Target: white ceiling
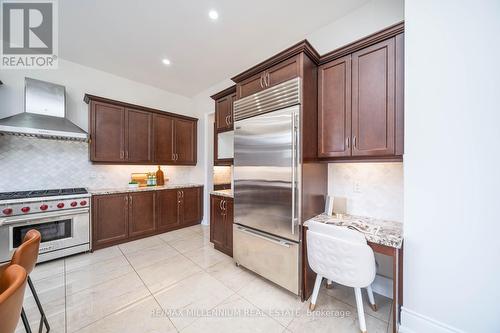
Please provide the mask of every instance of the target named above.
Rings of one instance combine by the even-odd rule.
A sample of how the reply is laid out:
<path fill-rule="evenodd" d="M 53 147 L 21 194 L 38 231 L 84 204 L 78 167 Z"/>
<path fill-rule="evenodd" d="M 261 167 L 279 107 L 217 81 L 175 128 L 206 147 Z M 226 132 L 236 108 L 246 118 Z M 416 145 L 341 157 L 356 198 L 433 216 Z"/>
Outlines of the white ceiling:
<path fill-rule="evenodd" d="M 288 0 L 218 0 L 206 1 L 184 0 L 150 0 L 146 1 L 132 0 L 59 0 L 59 50 L 61 58 L 186 96 L 192 96 L 218 82 L 235 75 L 302 39 L 308 34 L 367 2 L 367 0 Z M 220 15 L 218 21 L 212 22 L 208 16 L 209 9 L 216 9 Z M 162 58 L 168 58 L 172 63 L 169 67 L 162 64 Z"/>

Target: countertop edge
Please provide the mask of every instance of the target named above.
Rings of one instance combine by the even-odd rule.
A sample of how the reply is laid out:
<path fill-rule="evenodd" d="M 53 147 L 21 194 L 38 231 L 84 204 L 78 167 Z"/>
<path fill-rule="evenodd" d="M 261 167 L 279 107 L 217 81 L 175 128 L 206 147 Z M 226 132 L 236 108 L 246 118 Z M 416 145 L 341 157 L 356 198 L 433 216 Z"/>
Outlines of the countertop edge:
<path fill-rule="evenodd" d="M 162 186 L 154 186 L 146 187 L 130 188 L 126 187 L 116 188 L 109 188 L 95 189 L 90 188 L 86 190 L 93 196 L 98 195 L 102 195 L 120 193 L 140 192 L 157 191 L 173 189 L 188 188 L 202 187 L 205 185 L 201 184 L 189 183 L 187 184 L 170 184 Z"/>
<path fill-rule="evenodd" d="M 214 190 L 210 192 L 210 195 L 220 196 L 223 197 L 234 198 L 234 195 L 231 190 L 215 190 Z M 228 193 L 230 191 L 232 192 L 230 193 Z M 227 192 L 224 191 L 229 191 Z"/>

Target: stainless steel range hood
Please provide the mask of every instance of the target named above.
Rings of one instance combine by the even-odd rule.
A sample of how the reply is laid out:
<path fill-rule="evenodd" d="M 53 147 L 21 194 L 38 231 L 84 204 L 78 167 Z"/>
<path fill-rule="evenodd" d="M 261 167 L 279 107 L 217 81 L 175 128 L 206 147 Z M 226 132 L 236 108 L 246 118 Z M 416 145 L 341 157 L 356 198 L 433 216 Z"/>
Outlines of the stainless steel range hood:
<path fill-rule="evenodd" d="M 69 140 L 86 141 L 88 137 L 86 132 L 66 118 L 65 87 L 60 85 L 29 78 L 25 78 L 25 109 L 23 113 L 0 119 L 0 132 L 7 134 L 40 137 L 65 140 Z"/>

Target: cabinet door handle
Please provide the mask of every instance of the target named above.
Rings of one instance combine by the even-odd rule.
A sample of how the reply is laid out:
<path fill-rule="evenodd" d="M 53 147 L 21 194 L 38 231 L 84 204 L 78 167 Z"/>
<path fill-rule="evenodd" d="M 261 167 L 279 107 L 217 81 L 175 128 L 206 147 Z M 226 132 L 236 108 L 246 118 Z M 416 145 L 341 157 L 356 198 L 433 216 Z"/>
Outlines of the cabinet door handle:
<path fill-rule="evenodd" d="M 265 72 L 267 73 L 265 74 L 267 79 L 266 82 L 266 86 L 269 87 L 270 85 L 270 76 L 269 72 Z"/>
<path fill-rule="evenodd" d="M 348 150 L 350 146 L 350 138 L 348 137 L 346 137 L 346 146 Z"/>
<path fill-rule="evenodd" d="M 176 161 L 178 161 L 178 154 L 176 152 L 175 157 L 176 155 Z"/>
<path fill-rule="evenodd" d="M 353 147 L 356 148 L 357 148 L 357 140 L 356 136 L 353 136 Z"/>
<path fill-rule="evenodd" d="M 222 203 L 223 205 L 223 201 L 221 200 L 219 204 L 220 209 L 223 210 Z"/>
<path fill-rule="evenodd" d="M 129 157 L 129 151 L 127 151 L 129 150 L 125 151 L 125 158 L 128 159 Z"/>
<path fill-rule="evenodd" d="M 226 126 L 227 125 L 229 125 L 229 115 L 225 117 Z"/>
<path fill-rule="evenodd" d="M 120 151 L 120 159 L 124 159 L 124 151 Z"/>
<path fill-rule="evenodd" d="M 128 205 L 128 196 L 127 194 L 124 198 L 124 200 L 127 207 Z"/>
<path fill-rule="evenodd" d="M 132 206 L 133 202 L 133 198 L 131 194 L 130 196 L 130 203 Z"/>
<path fill-rule="evenodd" d="M 263 75 L 261 75 L 260 78 L 260 84 L 261 88 L 264 88 L 263 81 Z"/>

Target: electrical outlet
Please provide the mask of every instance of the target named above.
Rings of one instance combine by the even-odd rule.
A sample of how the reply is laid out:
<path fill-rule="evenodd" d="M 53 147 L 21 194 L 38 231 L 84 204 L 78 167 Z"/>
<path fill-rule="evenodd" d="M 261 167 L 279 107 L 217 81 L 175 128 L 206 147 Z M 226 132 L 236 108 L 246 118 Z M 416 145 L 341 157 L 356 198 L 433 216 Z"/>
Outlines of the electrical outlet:
<path fill-rule="evenodd" d="M 362 192 L 360 183 L 357 181 L 355 181 L 354 184 L 353 189 L 354 193 L 360 193 Z"/>

